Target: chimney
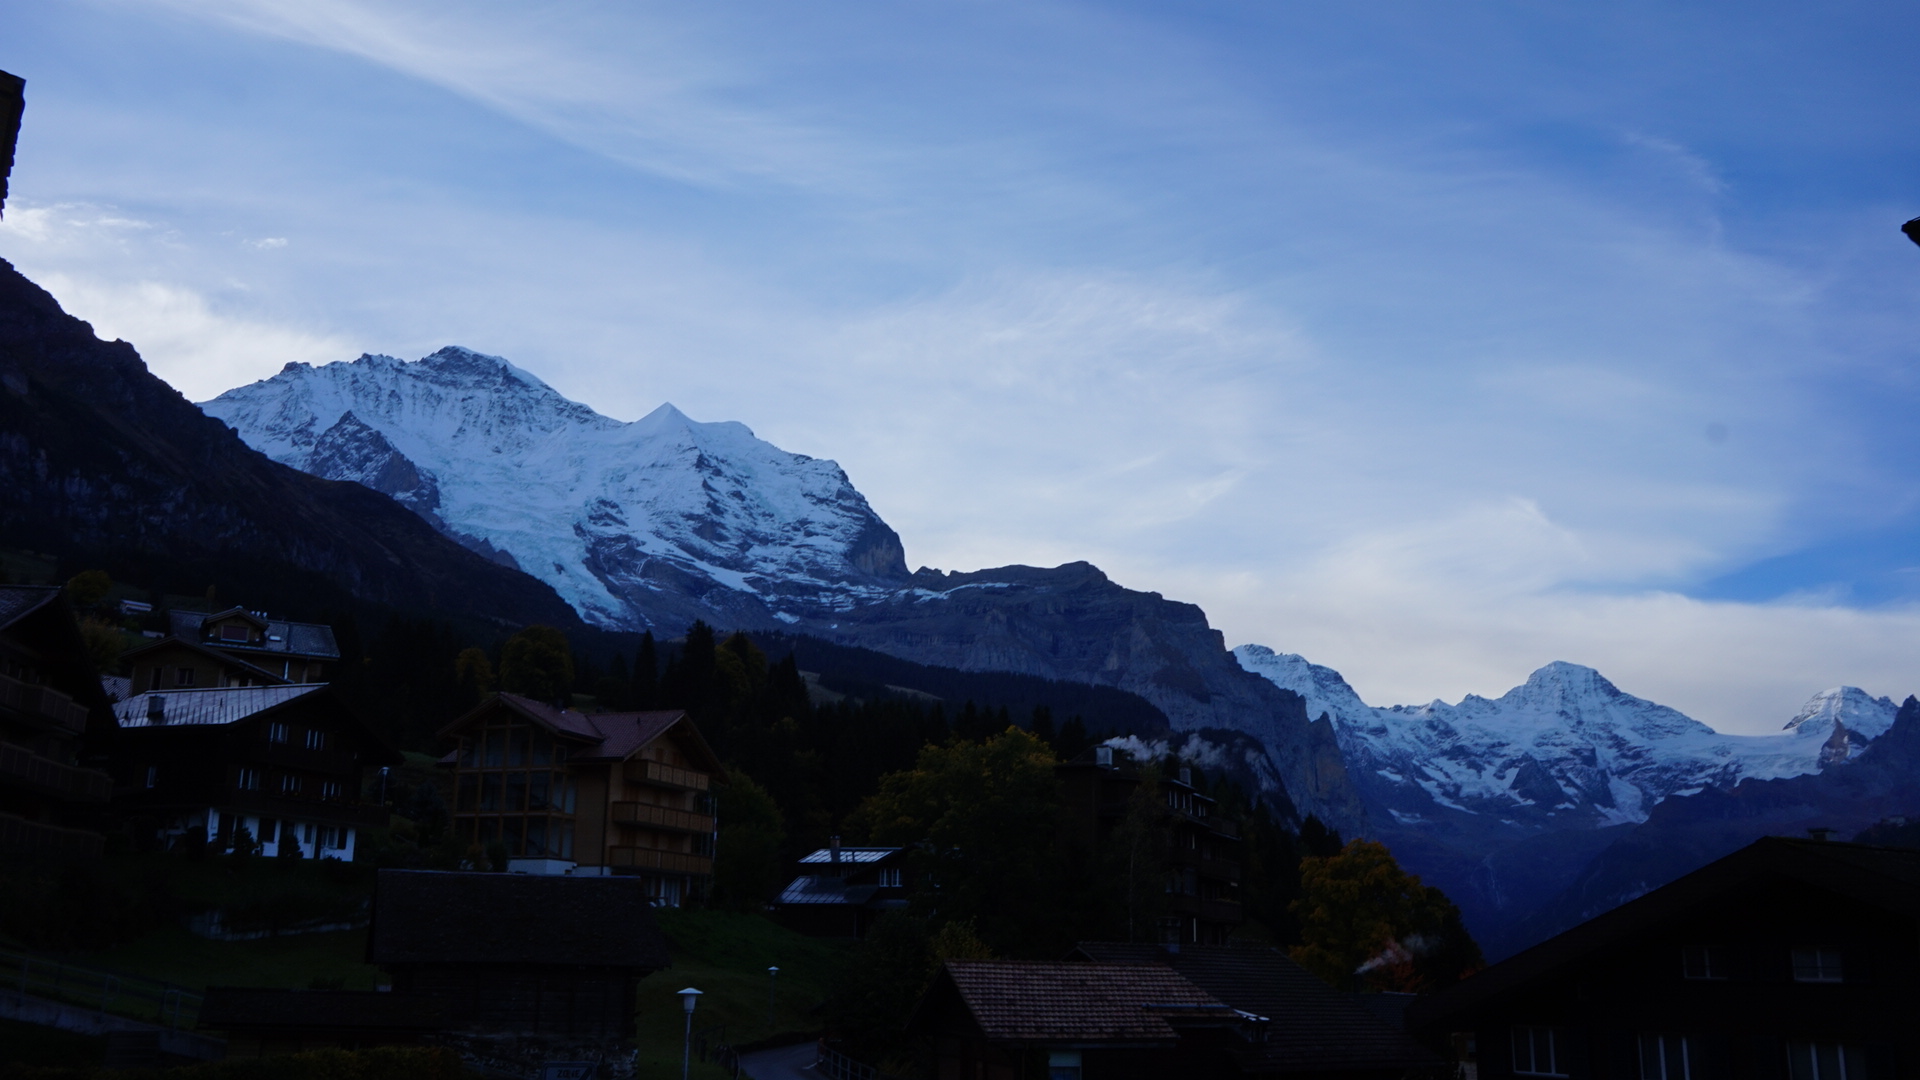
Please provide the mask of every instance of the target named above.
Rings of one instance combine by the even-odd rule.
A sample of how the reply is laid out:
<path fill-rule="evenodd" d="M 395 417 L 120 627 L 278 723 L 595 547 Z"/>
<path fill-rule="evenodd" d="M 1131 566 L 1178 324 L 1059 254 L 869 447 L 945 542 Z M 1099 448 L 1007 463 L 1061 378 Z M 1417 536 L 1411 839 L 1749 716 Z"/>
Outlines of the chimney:
<path fill-rule="evenodd" d="M 1183 766 L 1178 769 L 1178 778 L 1180 783 L 1188 786 L 1192 786 L 1192 771 L 1190 767 Z"/>
<path fill-rule="evenodd" d="M 1830 827 L 1813 827 L 1806 830 L 1808 834 L 1814 841 L 1823 842 L 1829 841 L 1831 836 L 1836 830 Z"/>
<path fill-rule="evenodd" d="M 165 699 L 162 695 L 149 694 L 147 700 L 147 718 L 150 725 L 163 725 L 167 723 L 165 712 Z"/>
<path fill-rule="evenodd" d="M 1096 765 L 1109 767 L 1113 766 L 1114 762 L 1113 748 L 1109 746 L 1100 746 L 1095 749 Z"/>
<path fill-rule="evenodd" d="M 830 838 L 830 861 L 837 868 L 841 862 L 841 847 L 840 838 L 837 834 Z"/>

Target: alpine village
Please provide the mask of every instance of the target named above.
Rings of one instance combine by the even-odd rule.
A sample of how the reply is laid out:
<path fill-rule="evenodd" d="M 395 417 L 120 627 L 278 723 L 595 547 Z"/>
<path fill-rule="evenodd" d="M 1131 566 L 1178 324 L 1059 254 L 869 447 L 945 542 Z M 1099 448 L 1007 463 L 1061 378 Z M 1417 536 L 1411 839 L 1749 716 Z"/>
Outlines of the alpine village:
<path fill-rule="evenodd" d="M 1276 766 L 1217 731 L 1212 742 L 1175 738 L 1162 703 L 1121 687 L 937 657 L 779 621 L 666 605 L 656 634 L 586 623 L 543 584 L 360 484 L 310 477 L 269 461 L 147 374 L 127 344 L 100 342 L 9 265 L 0 284 L 0 504 L 0 1078 L 593 1078 L 816 1076 L 833 1080 L 1106 1080 L 1118 1078 L 1920 1078 L 1920 853 L 1905 818 L 1915 786 L 1892 781 L 1869 830 L 1738 825 L 1746 803 L 1724 795 L 1727 844 L 1639 887 L 1482 948 L 1456 900 L 1407 867 L 1423 850 L 1370 829 L 1328 726 L 1289 691 L 1260 690 L 1302 735 Z M 1877 762 L 1920 749 L 1920 706 L 1911 697 L 1869 752 Z M 0 141 L 9 164 L 23 112 L 22 81 L 0 74 Z M 1076 570 L 1092 605 L 1118 588 Z"/>

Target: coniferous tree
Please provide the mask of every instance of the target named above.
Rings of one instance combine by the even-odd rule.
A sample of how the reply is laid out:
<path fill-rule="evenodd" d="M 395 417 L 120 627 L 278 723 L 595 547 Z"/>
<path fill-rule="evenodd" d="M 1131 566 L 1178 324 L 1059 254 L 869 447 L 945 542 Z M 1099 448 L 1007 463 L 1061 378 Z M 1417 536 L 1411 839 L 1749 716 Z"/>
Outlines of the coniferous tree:
<path fill-rule="evenodd" d="M 635 709 L 649 710 L 659 707 L 658 693 L 659 667 L 656 643 L 651 630 L 644 632 L 636 654 L 631 677 L 630 702 Z"/>

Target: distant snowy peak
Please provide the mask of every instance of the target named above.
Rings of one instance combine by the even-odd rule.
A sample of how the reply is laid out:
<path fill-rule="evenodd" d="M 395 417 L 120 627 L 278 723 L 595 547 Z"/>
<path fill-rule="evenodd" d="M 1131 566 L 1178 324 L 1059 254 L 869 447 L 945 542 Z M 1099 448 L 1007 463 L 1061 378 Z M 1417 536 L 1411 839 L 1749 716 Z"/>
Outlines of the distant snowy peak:
<path fill-rule="evenodd" d="M 759 439 L 742 423 L 696 423 L 668 403 L 630 424 L 602 416 L 502 358 L 450 346 L 414 363 L 379 354 L 321 366 L 291 363 L 273 377 L 225 393 L 201 407 L 234 427 L 249 444 L 285 464 L 330 479 L 352 480 L 391 495 L 461 542 L 546 580 L 589 621 L 614 628 L 680 630 L 695 617 L 738 628 L 793 622 L 878 596 L 908 576 L 899 537 L 878 517 L 835 462 L 786 452 Z"/>
<path fill-rule="evenodd" d="M 1368 707 L 1336 671 L 1292 655 L 1249 644 L 1234 650 L 1241 666 L 1307 698 L 1309 716 L 1330 715 L 1344 756 L 1375 818 L 1421 827 L 1446 814 L 1482 816 L 1522 829 L 1638 822 L 1664 797 L 1745 779 L 1801 775 L 1847 760 L 1890 725 L 1897 707 L 1854 688 L 1838 688 L 1815 696 L 1780 736 L 1725 736 L 1674 709 L 1625 693 L 1592 668 L 1565 662 L 1551 662 L 1496 700 L 1469 694 L 1456 705 L 1440 701 L 1418 706 Z"/>

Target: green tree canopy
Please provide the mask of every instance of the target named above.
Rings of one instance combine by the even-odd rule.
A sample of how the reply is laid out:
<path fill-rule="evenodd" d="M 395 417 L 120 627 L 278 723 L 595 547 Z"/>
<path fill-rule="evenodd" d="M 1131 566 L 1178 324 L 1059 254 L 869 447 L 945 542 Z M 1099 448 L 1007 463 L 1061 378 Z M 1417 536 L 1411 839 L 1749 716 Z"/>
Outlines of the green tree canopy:
<path fill-rule="evenodd" d="M 546 702 L 562 702 L 574 678 L 574 665 L 568 641 L 562 632 L 550 626 L 532 625 L 509 638 L 502 651 L 499 675 L 500 689 Z"/>
<path fill-rule="evenodd" d="M 1423 885 L 1417 876 L 1405 873 L 1382 843 L 1354 839 L 1335 855 L 1303 858 L 1300 865 L 1301 897 L 1292 904 L 1304 943 L 1291 949 L 1291 958 L 1335 986 L 1346 990 L 1359 984 L 1399 992 L 1426 992 L 1450 985 L 1483 965 L 1481 953 L 1463 926 L 1458 909 L 1439 889 Z"/>
<path fill-rule="evenodd" d="M 113 585 L 106 571 L 96 569 L 84 571 L 73 576 L 66 584 L 65 589 L 72 602 L 78 607 L 84 609 L 96 607 L 104 600 Z"/>
<path fill-rule="evenodd" d="M 781 848 L 786 836 L 779 807 L 771 795 L 743 771 L 730 770 L 728 784 L 717 794 L 718 844 L 714 872 L 714 898 L 716 905 L 742 911 L 761 911 L 785 883 Z"/>

